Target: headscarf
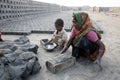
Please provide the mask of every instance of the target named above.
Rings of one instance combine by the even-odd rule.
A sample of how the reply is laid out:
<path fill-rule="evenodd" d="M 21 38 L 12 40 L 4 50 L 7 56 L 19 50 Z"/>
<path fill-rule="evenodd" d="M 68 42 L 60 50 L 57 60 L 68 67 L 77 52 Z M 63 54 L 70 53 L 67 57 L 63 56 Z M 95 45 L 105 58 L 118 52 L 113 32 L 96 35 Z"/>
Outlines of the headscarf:
<path fill-rule="evenodd" d="M 78 33 L 77 31 L 74 41 L 73 39 L 73 44 L 75 44 L 76 45 L 80 38 L 81 38 L 89 32 L 89 31 L 94 30 L 97 34 L 100 40 L 101 38 L 101 36 L 100 35 L 94 27 L 93 27 L 88 14 L 84 12 L 75 12 L 77 13 L 73 13 L 73 15 L 78 24 L 77 29 L 78 29 Z"/>

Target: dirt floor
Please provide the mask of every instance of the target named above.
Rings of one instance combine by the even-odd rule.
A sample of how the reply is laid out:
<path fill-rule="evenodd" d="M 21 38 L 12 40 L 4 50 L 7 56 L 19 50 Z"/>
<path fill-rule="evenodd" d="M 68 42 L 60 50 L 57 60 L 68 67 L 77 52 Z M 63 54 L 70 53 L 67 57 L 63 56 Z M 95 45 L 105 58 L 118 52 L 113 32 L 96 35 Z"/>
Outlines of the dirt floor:
<path fill-rule="evenodd" d="M 45 66 L 45 61 L 46 61 L 58 55 L 59 53 L 59 51 L 54 51 L 53 53 L 49 52 L 47 52 L 41 47 L 40 43 L 40 39 L 49 38 L 51 37 L 51 34 L 32 34 L 28 36 L 30 40 L 33 44 L 37 44 L 39 45 L 39 49 L 38 53 L 39 61 L 42 67 L 41 71 L 37 74 L 29 77 L 27 80 L 120 80 L 120 57 L 119 59 L 120 53 L 120 22 L 120 18 L 104 14 L 105 13 L 90 13 L 91 18 L 95 20 L 101 27 L 101 29 L 105 32 L 102 35 L 102 40 L 106 46 L 106 50 L 105 54 L 102 59 L 102 65 L 103 69 L 104 70 L 100 71 L 98 66 L 96 64 L 90 63 L 86 63 L 85 61 L 81 62 L 78 62 L 73 66 L 67 69 L 56 74 L 54 74 L 48 71 Z M 3 39 L 8 40 L 13 40 L 18 38 L 21 36 L 15 35 L 2 35 Z M 65 53 L 71 54 L 71 48 Z M 69 33 L 68 34 L 69 36 Z"/>

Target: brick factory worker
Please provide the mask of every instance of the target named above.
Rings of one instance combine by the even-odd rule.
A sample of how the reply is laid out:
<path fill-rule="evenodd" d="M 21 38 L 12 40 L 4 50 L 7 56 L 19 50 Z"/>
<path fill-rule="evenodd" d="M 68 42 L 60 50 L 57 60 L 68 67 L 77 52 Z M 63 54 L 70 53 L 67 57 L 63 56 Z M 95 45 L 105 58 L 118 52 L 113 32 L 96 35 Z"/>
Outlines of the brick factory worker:
<path fill-rule="evenodd" d="M 54 32 L 50 41 L 48 41 L 48 43 L 53 42 L 51 43 L 56 43 L 58 45 L 58 49 L 63 49 L 63 48 L 67 41 L 68 37 L 66 31 L 64 29 L 64 21 L 62 19 L 58 18 L 55 22 L 54 25 L 55 23 L 55 28 L 56 30 Z"/>
<path fill-rule="evenodd" d="M 88 14 L 84 12 L 75 12 L 77 13 L 73 13 L 73 18 L 72 20 L 73 24 L 72 29 L 70 35 L 70 37 L 67 43 L 61 52 L 62 55 L 67 49 L 68 49 L 71 44 L 72 46 L 72 56 L 75 57 L 77 58 L 75 59 L 79 59 L 81 55 L 82 56 L 83 56 L 87 58 L 88 58 L 99 65 L 100 67 L 101 65 L 101 59 L 105 51 L 105 47 L 102 41 L 101 40 L 101 36 L 93 26 L 91 22 Z"/>

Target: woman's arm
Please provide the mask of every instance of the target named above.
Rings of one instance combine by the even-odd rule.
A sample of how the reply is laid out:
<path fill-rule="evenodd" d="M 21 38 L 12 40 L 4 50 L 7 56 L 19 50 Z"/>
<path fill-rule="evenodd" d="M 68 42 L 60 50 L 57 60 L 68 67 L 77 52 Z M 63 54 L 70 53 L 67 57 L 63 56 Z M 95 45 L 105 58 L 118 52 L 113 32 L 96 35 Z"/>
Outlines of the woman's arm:
<path fill-rule="evenodd" d="M 102 41 L 98 40 L 97 40 L 95 44 L 98 46 L 98 55 L 97 59 L 93 62 L 96 63 L 102 68 L 101 65 L 101 59 L 104 53 L 105 49 L 105 47 Z"/>
<path fill-rule="evenodd" d="M 99 40 L 95 43 L 99 45 L 99 54 L 98 58 L 101 58 L 105 50 L 105 47 L 102 41 Z"/>
<path fill-rule="evenodd" d="M 98 55 L 96 61 L 95 59 L 95 63 L 98 63 L 96 64 L 101 65 L 101 57 L 103 56 L 105 49 L 105 47 L 103 43 L 98 37 L 95 31 L 90 31 L 86 36 L 88 39 L 94 43 L 95 43 L 95 44 L 98 48 Z"/>
<path fill-rule="evenodd" d="M 65 51 L 66 53 L 66 51 L 70 46 L 74 38 L 70 38 L 66 44 L 63 49 L 60 53 L 63 54 Z"/>

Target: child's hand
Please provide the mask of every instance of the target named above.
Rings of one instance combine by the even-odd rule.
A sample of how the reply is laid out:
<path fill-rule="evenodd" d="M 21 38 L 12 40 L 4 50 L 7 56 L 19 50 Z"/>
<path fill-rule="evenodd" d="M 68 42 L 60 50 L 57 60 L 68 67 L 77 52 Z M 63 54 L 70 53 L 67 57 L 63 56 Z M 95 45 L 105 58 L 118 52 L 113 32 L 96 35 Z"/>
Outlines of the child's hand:
<path fill-rule="evenodd" d="M 49 44 L 52 40 L 53 39 L 49 40 L 44 44 Z"/>

